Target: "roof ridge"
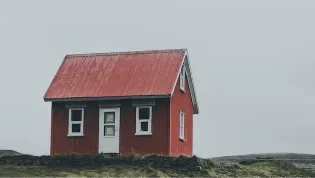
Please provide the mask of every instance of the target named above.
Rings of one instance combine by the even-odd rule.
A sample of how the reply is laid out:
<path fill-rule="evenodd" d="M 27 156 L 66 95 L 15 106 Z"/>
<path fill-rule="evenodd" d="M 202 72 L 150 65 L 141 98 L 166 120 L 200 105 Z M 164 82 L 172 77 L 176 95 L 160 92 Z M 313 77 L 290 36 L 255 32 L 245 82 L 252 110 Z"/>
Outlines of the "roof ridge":
<path fill-rule="evenodd" d="M 160 53 L 177 52 L 181 52 L 187 50 L 186 48 L 182 48 L 178 49 L 171 49 L 153 50 L 129 51 L 116 52 L 98 53 L 94 53 L 76 54 L 70 54 L 66 55 L 66 59 L 68 57 L 73 57 L 77 56 L 81 57 L 88 56 L 108 56 L 121 55 L 125 55 L 142 54 Z"/>

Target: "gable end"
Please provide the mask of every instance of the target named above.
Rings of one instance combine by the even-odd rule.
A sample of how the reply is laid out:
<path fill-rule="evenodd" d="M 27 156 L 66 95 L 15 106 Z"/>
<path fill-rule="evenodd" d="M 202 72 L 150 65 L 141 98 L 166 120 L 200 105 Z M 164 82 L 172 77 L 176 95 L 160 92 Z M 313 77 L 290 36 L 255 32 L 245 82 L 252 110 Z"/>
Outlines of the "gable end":
<path fill-rule="evenodd" d="M 183 65 L 185 65 L 186 74 L 188 82 L 190 92 L 193 105 L 193 114 L 199 114 L 199 109 L 198 105 L 197 98 L 195 91 L 192 75 L 192 72 L 189 61 L 189 57 L 187 49 L 185 49 L 185 53 L 180 67 L 178 71 L 177 77 L 175 81 L 174 82 L 172 91 L 171 96 L 173 96 L 177 82 L 177 81 L 179 78 L 180 72 Z"/>

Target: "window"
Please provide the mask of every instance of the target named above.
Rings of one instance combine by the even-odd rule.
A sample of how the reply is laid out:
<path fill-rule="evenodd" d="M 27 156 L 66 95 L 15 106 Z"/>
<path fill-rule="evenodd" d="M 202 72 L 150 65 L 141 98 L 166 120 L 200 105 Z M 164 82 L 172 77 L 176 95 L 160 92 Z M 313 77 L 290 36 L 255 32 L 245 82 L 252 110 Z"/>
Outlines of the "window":
<path fill-rule="evenodd" d="M 152 134 L 151 130 L 152 120 L 152 107 L 150 106 L 148 107 L 137 107 L 136 110 L 136 135 L 150 135 Z"/>
<path fill-rule="evenodd" d="M 115 116 L 115 112 L 105 112 L 104 115 L 104 134 L 105 138 L 107 136 L 115 136 L 115 125 L 116 121 Z"/>
<path fill-rule="evenodd" d="M 180 112 L 180 123 L 179 134 L 179 138 L 182 140 L 184 140 L 184 114 L 181 110 Z"/>
<path fill-rule="evenodd" d="M 83 131 L 84 109 L 82 108 L 69 108 L 69 121 L 68 136 L 83 136 Z"/>
<path fill-rule="evenodd" d="M 180 90 L 184 91 L 185 89 L 185 66 L 183 65 L 180 72 Z"/>

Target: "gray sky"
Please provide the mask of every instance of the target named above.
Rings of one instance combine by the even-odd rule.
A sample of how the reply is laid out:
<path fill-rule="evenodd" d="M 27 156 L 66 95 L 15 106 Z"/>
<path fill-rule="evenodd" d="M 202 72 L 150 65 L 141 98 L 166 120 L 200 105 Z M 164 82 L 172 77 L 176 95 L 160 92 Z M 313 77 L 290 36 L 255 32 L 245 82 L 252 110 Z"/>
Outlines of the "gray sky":
<path fill-rule="evenodd" d="M 50 103 L 45 103 L 42 98 L 65 55 L 71 53 L 84 53 L 173 48 L 188 48 L 197 95 L 200 107 L 200 114 L 194 117 L 194 144 L 193 151 L 197 156 L 208 157 L 227 155 L 268 152 L 292 152 L 315 153 L 314 137 L 315 133 L 315 24 L 315 1 L 266 0 L 260 1 L 208 1 L 160 1 L 71 1 L 8 1 L 0 1 L 0 99 L 0 149 L 11 149 L 36 155 L 49 154 L 50 140 Z"/>

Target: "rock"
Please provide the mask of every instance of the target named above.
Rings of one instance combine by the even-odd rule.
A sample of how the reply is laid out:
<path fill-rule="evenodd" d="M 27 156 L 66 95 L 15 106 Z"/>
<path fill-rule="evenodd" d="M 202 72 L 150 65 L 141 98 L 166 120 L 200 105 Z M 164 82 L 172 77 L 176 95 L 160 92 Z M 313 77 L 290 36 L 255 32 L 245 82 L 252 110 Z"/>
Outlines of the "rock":
<path fill-rule="evenodd" d="M 6 164 L 6 161 L 4 160 L 0 160 L 0 165 L 2 165 Z"/>
<path fill-rule="evenodd" d="M 202 167 L 200 166 L 196 166 L 195 169 L 197 171 L 201 171 L 202 169 Z"/>
<path fill-rule="evenodd" d="M 42 165 L 40 164 L 42 163 L 38 160 L 37 160 L 33 162 L 33 165 L 38 166 Z"/>
<path fill-rule="evenodd" d="M 33 160 L 26 160 L 23 165 L 33 165 Z"/>

